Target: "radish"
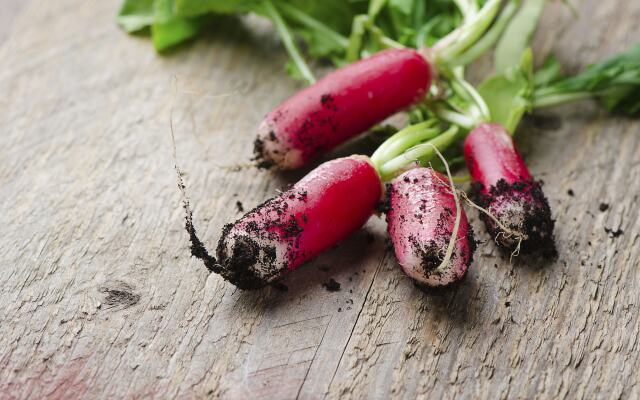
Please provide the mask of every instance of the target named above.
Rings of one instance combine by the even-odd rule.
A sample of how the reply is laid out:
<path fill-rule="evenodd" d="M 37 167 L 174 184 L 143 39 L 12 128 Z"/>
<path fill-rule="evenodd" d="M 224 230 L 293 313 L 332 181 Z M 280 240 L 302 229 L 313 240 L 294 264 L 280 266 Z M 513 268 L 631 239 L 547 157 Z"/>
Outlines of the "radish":
<path fill-rule="evenodd" d="M 388 200 L 386 216 L 389 233 L 397 259 L 404 272 L 420 286 L 442 286 L 458 281 L 464 277 L 472 260 L 475 247 L 472 228 L 469 224 L 464 210 L 460 208 L 459 226 L 455 234 L 456 215 L 458 206 L 445 176 L 429 168 L 414 168 L 395 178 L 388 187 Z M 448 247 L 454 233 L 455 237 L 453 250 L 447 260 Z"/>
<path fill-rule="evenodd" d="M 492 216 L 480 214 L 489 232 L 499 245 L 507 249 L 529 253 L 539 251 L 546 255 L 556 254 L 553 233 L 554 224 L 548 202 L 541 189 L 540 183 L 533 179 L 520 155 L 516 149 L 510 135 L 500 124 L 481 123 L 469 133 L 464 142 L 464 156 L 473 181 L 474 191 L 474 200 Z"/>
<path fill-rule="evenodd" d="M 304 165 L 314 158 L 370 128 L 376 124 L 423 98 L 430 86 L 432 77 L 431 66 L 419 52 L 409 49 L 390 49 L 339 69 L 286 100 L 266 116 L 259 128 L 254 147 L 255 156 L 259 166 L 264 167 L 276 166 L 280 169 L 293 169 Z"/>
<path fill-rule="evenodd" d="M 379 39 L 381 44 L 391 48 L 340 68 L 286 100 L 266 116 L 258 130 L 258 136 L 254 143 L 255 159 L 259 167 L 267 168 L 274 166 L 280 169 L 292 169 L 300 167 L 336 146 L 361 133 L 394 114 L 424 99 L 429 90 L 436 70 L 448 74 L 451 68 L 464 65 L 466 60 L 470 60 L 467 50 L 475 55 L 483 53 L 486 46 L 475 47 L 487 31 L 501 8 L 501 0 L 487 0 L 480 10 L 475 2 L 458 4 L 465 18 L 464 23 L 440 39 L 430 49 L 424 48 L 424 38 L 418 42 L 420 51 L 403 47 L 400 43 L 385 37 L 383 31 L 373 25 L 373 14 L 359 16 L 354 19 L 352 36 L 349 41 L 344 40 L 349 60 L 369 51 L 360 47 L 366 32 Z M 281 34 L 285 33 L 285 42 L 296 65 L 309 82 L 314 82 L 312 75 L 300 57 L 275 9 L 271 7 L 271 14 Z"/>
<path fill-rule="evenodd" d="M 337 243 L 362 226 L 374 212 L 382 194 L 382 184 L 375 169 L 367 157 L 356 155 L 323 163 L 288 190 L 256 207 L 234 223 L 225 226 L 217 247 L 217 267 L 213 270 L 241 289 L 255 289 L 274 281 Z"/>

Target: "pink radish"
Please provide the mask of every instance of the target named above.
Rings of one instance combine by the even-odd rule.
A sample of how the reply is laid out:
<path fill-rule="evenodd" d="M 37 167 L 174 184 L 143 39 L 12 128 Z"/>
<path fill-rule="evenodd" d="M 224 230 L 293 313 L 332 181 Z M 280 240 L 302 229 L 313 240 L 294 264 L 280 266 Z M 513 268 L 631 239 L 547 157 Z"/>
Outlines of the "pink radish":
<path fill-rule="evenodd" d="M 275 166 L 280 169 L 293 169 L 304 165 L 308 162 L 423 98 L 430 87 L 432 76 L 431 66 L 419 52 L 409 49 L 391 49 L 338 69 L 314 84 L 304 89 L 282 103 L 265 117 L 258 131 L 258 137 L 255 142 L 254 151 L 260 166 L 265 167 Z"/>
<path fill-rule="evenodd" d="M 443 286 L 460 280 L 465 274 L 472 260 L 475 249 L 472 228 L 469 224 L 464 210 L 460 209 L 461 216 L 452 255 L 448 261 L 444 260 L 454 229 L 457 206 L 446 177 L 429 168 L 416 168 L 408 171 L 394 179 L 388 189 L 388 209 L 386 215 L 389 233 L 397 259 L 405 273 L 418 284 L 424 286 Z"/>
<path fill-rule="evenodd" d="M 518 249 L 524 252 L 540 251 L 544 254 L 551 255 L 556 254 L 553 235 L 554 222 L 551 218 L 551 213 L 548 202 L 542 191 L 539 183 L 534 181 L 508 132 L 501 125 L 484 123 L 473 129 L 465 139 L 464 148 L 465 159 L 473 181 L 475 201 L 492 215 L 511 232 L 506 232 L 488 215 L 480 214 L 489 232 L 499 245 L 511 250 Z"/>
<path fill-rule="evenodd" d="M 241 289 L 252 289 L 261 287 L 281 277 L 340 241 L 362 226 L 374 212 L 382 194 L 382 184 L 374 167 L 366 156 L 351 156 L 323 163 L 288 190 L 251 210 L 235 223 L 225 226 L 217 248 L 217 266 L 213 270 Z"/>

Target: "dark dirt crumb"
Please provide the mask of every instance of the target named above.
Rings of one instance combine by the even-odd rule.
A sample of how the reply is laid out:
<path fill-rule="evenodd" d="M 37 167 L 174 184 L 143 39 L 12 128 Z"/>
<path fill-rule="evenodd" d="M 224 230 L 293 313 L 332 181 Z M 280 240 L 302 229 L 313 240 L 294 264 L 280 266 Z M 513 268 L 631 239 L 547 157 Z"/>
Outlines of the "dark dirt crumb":
<path fill-rule="evenodd" d="M 351 290 L 350 288 L 349 293 L 352 294 L 353 292 L 352 288 Z"/>
<path fill-rule="evenodd" d="M 242 202 L 238 201 L 236 201 L 236 207 L 239 213 L 240 212 L 244 212 L 244 208 Z"/>
<path fill-rule="evenodd" d="M 510 307 L 511 303 L 510 301 L 507 301 L 503 304 L 505 304 L 505 307 Z"/>
<path fill-rule="evenodd" d="M 340 283 L 339 283 L 332 278 L 327 282 L 323 283 L 322 286 L 325 287 L 326 290 L 330 292 L 335 292 L 339 291 L 341 287 Z"/>
<path fill-rule="evenodd" d="M 254 157 L 252 160 L 257 162 L 256 167 L 260 169 L 269 169 L 275 165 L 272 161 L 264 158 L 264 141 L 257 137 L 254 143 Z"/>
<path fill-rule="evenodd" d="M 607 234 L 612 238 L 617 238 L 622 235 L 624 234 L 624 231 L 622 229 L 618 229 L 614 231 L 613 229 L 604 227 L 604 229 Z"/>
<path fill-rule="evenodd" d="M 607 211 L 609 207 L 609 204 L 605 203 L 600 203 L 599 208 L 600 211 L 603 212 Z"/>
<path fill-rule="evenodd" d="M 572 189 L 568 189 L 567 194 L 572 197 L 573 197 L 575 193 L 574 192 Z"/>
<path fill-rule="evenodd" d="M 101 294 L 102 292 L 105 296 L 102 302 L 111 308 L 120 306 L 124 308 L 128 308 L 137 304 L 140 300 L 141 296 L 135 293 L 133 287 L 124 282 L 117 281 L 112 283 L 101 286 L 98 290 Z"/>
<path fill-rule="evenodd" d="M 282 292 L 287 292 L 288 290 L 288 286 L 280 282 L 275 282 L 271 284 L 273 288 Z"/>
<path fill-rule="evenodd" d="M 338 308 L 338 312 L 342 312 L 342 308 Z"/>

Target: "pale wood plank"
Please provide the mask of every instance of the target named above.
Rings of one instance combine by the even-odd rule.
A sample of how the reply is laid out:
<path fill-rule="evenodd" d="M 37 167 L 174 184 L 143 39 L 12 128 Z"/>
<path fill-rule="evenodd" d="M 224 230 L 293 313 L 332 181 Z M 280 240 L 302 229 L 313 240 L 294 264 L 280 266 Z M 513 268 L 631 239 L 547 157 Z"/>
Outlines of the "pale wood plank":
<path fill-rule="evenodd" d="M 638 397 L 638 350 L 640 278 L 638 272 L 640 225 L 637 195 L 640 183 L 640 141 L 637 121 L 602 116 L 591 103 L 545 113 L 561 120 L 560 129 L 548 130 L 529 124 L 519 138 L 533 170 L 544 180 L 557 220 L 560 260 L 545 266 L 513 265 L 497 256 L 491 244 L 484 245 L 468 278 L 453 290 L 423 295 L 403 276 L 384 246 L 384 223 L 375 217 L 364 230 L 287 279 L 288 291 L 241 292 L 206 271 L 188 255 L 170 149 L 168 119 L 173 106 L 179 157 L 187 178 L 201 235 L 213 246 L 221 225 L 237 216 L 236 200 L 251 208 L 303 172 L 279 176 L 246 168 L 236 172 L 224 168 L 249 158 L 254 131 L 263 114 L 298 87 L 281 73 L 285 55 L 266 27 L 241 32 L 220 26 L 217 32 L 166 57 L 155 56 L 147 40 L 124 35 L 112 22 L 118 3 L 68 1 L 28 3 L 18 15 L 0 52 L 0 221 L 1 226 L 0 397 L 33 398 L 197 397 L 252 398 L 413 398 Z M 577 3 L 580 19 L 575 20 L 561 4 L 550 4 L 535 44 L 538 51 L 556 53 L 564 64 L 575 69 L 640 40 L 635 24 L 640 18 L 640 3 L 585 1 Z M 342 284 L 342 291 L 330 294 L 320 286 L 331 276 Z M 625 230 L 619 238 L 608 238 L 604 227 Z M 612 205 L 605 213 L 598 210 L 600 201 Z M 377 238 L 367 245 L 368 232 Z"/>

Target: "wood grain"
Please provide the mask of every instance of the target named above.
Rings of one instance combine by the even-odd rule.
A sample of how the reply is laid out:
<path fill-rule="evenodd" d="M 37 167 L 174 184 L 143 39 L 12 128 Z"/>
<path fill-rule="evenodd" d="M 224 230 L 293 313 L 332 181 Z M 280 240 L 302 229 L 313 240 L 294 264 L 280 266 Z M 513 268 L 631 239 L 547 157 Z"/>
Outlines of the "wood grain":
<path fill-rule="evenodd" d="M 534 174 L 543 180 L 557 223 L 560 257 L 555 261 L 513 264 L 498 255 L 486 234 L 468 278 L 454 289 L 428 294 L 414 288 L 385 249 L 384 223 L 374 217 L 364 230 L 284 280 L 289 291 L 240 292 L 190 258 L 171 158 L 169 116 L 174 115 L 180 165 L 185 171 L 199 231 L 212 247 L 223 224 L 237 217 L 236 200 L 251 208 L 303 173 L 276 175 L 236 166 L 249 158 L 253 133 L 263 114 L 298 87 L 281 72 L 286 56 L 267 27 L 216 26 L 208 36 L 162 57 L 155 55 L 147 39 L 125 35 L 115 26 L 113 18 L 119 2 L 33 1 L 18 10 L 0 47 L 0 280 L 0 398 L 324 398 L 640 398 L 639 352 L 640 260 L 640 128 L 636 120 L 607 116 L 591 102 L 547 111 L 527 121 L 518 139 Z M 639 41 L 640 1 L 576 1 L 577 18 L 560 2 L 549 3 L 534 45 L 539 54 L 553 53 L 571 71 Z M 332 277 L 343 285 L 339 292 L 328 292 L 320 285 Z M 604 228 L 625 232 L 614 239 Z M 476 231 L 483 231 L 473 214 Z"/>

